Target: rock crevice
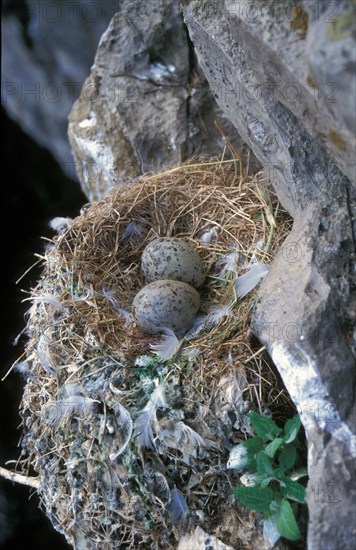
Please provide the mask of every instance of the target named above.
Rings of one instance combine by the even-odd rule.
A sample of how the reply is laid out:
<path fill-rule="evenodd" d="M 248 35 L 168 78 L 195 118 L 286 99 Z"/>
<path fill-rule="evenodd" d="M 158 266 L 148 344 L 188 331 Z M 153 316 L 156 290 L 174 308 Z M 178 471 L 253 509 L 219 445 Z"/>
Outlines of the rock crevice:
<path fill-rule="evenodd" d="M 354 38 L 347 31 L 336 46 L 330 35 L 330 27 L 323 17 L 311 22 L 310 3 L 304 2 L 289 6 L 288 18 L 271 13 L 271 4 L 256 2 L 225 2 L 213 9 L 206 3 L 192 1 L 184 9 L 185 20 L 200 63 L 219 104 L 268 173 L 281 202 L 294 218 L 293 229 L 281 248 L 262 287 L 252 320 L 253 330 L 270 352 L 289 392 L 301 415 L 309 444 L 309 475 L 308 502 L 310 516 L 308 546 L 311 550 L 330 549 L 348 549 L 355 536 L 351 518 L 356 496 L 350 484 L 353 475 L 349 466 L 355 456 L 354 416 L 355 406 L 355 352 L 351 334 L 355 316 L 348 304 L 355 303 L 353 214 L 355 170 L 354 155 L 354 135 L 350 133 L 352 113 L 347 126 L 343 121 L 351 96 L 356 97 L 346 80 L 347 64 L 338 65 L 340 51 L 345 59 L 354 58 Z M 317 74 L 320 82 L 327 82 L 330 71 L 318 62 L 322 50 L 338 69 L 333 71 L 339 91 L 339 101 L 331 107 L 326 101 L 313 101 L 313 78 Z M 351 8 L 350 2 L 340 2 L 339 17 L 346 17 Z M 332 501 L 325 496 L 332 487 L 338 492 Z M 298 102 L 287 95 L 289 89 L 299 94 Z M 315 488 L 324 492 L 322 497 L 315 498 Z M 298 13 L 305 18 L 298 22 L 294 20 Z"/>

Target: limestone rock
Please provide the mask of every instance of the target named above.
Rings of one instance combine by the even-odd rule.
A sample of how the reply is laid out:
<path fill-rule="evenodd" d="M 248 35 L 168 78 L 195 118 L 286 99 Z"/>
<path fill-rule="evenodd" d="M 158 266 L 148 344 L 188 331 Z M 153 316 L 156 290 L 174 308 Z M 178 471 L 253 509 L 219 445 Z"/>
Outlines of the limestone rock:
<path fill-rule="evenodd" d="M 266 170 L 282 203 L 295 219 L 293 229 L 283 245 L 262 287 L 253 317 L 253 329 L 270 352 L 289 392 L 300 412 L 309 444 L 309 471 L 308 502 L 310 515 L 308 549 L 313 550 L 341 548 L 347 550 L 355 536 L 352 519 L 356 497 L 350 487 L 354 480 L 351 464 L 356 454 L 352 421 L 355 408 L 355 350 L 352 346 L 352 328 L 355 322 L 355 312 L 348 304 L 355 303 L 352 279 L 355 262 L 355 235 L 353 225 L 355 219 L 354 150 L 353 124 L 349 106 L 355 102 L 353 85 L 345 78 L 352 64 L 355 37 L 346 30 L 336 47 L 326 42 L 329 30 L 320 33 L 320 18 L 308 27 L 310 2 L 278 4 L 284 11 L 272 10 L 278 3 L 244 2 L 193 2 L 185 2 L 184 15 L 199 61 L 219 104 Z M 330 107 L 313 99 L 314 77 L 321 88 L 331 74 L 338 78 L 340 101 Z M 349 16 L 351 2 L 339 2 L 339 17 Z M 328 61 L 326 69 L 319 59 L 323 50 Z M 342 56 L 352 63 L 340 68 Z M 349 98 L 341 105 L 343 96 Z M 288 95 L 293 89 L 296 96 Z"/>
<path fill-rule="evenodd" d="M 177 550 L 211 550 L 212 548 L 215 550 L 233 550 L 231 546 L 226 545 L 220 541 L 214 536 L 207 533 L 200 527 L 196 527 L 195 531 L 192 534 L 183 536 L 180 540 L 178 546 Z"/>
<path fill-rule="evenodd" d="M 42 146 L 50 150 L 63 169 L 69 176 L 73 176 L 73 160 L 67 136 L 67 118 L 73 102 L 78 96 L 83 83 L 87 75 L 100 37 L 106 28 L 117 7 L 116 0 L 107 0 L 103 2 L 88 0 L 77 2 L 63 2 L 59 0 L 44 3 L 27 0 L 20 2 L 10 0 L 5 3 L 2 18 L 3 48 L 2 53 L 2 103 L 9 116 L 17 122 L 23 130 Z"/>
<path fill-rule="evenodd" d="M 354 99 L 356 95 L 356 80 L 355 76 L 356 54 L 354 26 L 356 14 L 356 6 L 354 2 L 341 2 L 333 6 L 325 2 L 321 2 L 313 7 L 312 3 L 304 0 L 303 5 L 309 16 L 310 26 L 306 38 L 305 53 L 311 77 L 306 79 L 315 91 L 317 101 L 321 104 L 326 120 L 332 124 L 321 136 L 337 156 L 340 156 L 340 161 L 345 163 L 344 171 L 354 178 L 355 172 L 347 171 L 347 163 L 351 162 L 350 168 L 355 166 L 353 155 L 356 145 L 356 115 Z M 351 152 L 352 157 L 348 158 L 346 151 Z"/>
<path fill-rule="evenodd" d="M 2 103 L 8 114 L 40 145 L 49 149 L 68 176 L 79 180 L 89 199 L 100 198 L 107 188 L 148 170 L 156 170 L 198 154 L 210 156 L 220 154 L 226 144 L 223 135 L 228 136 L 240 154 L 246 149 L 233 126 L 222 114 L 195 60 L 178 4 L 172 0 L 155 0 L 146 11 L 139 0 L 83 0 L 63 3 L 59 0 L 47 3 L 7 0 L 4 4 L 2 28 L 4 45 L 2 59 Z M 99 44 L 95 63 L 90 73 L 99 40 L 117 11 L 118 12 Z M 74 157 L 68 139 L 68 115 L 79 96 L 70 116 L 70 135 Z M 215 127 L 216 119 L 223 133 Z"/>
<path fill-rule="evenodd" d="M 80 98 L 76 103 L 70 116 L 69 136 L 77 166 L 79 177 L 89 198 L 97 198 L 116 183 L 120 183 L 145 171 L 153 171 L 166 163 L 169 158 L 173 164 L 182 161 L 186 137 L 186 107 L 188 71 L 188 49 L 178 4 L 174 5 L 168 0 L 154 0 L 148 12 L 143 4 L 136 4 L 136 11 L 127 12 L 133 3 L 124 3 L 120 11 L 115 15 L 101 40 L 96 56 L 92 72 L 83 87 Z"/>
<path fill-rule="evenodd" d="M 214 155 L 220 154 L 225 144 L 223 134 L 228 135 L 241 153 L 241 143 L 232 124 L 223 116 L 213 97 L 206 81 L 191 59 L 187 34 L 180 11 L 180 5 L 172 0 L 152 0 L 149 12 L 143 4 L 136 0 L 120 4 L 118 13 L 114 16 L 99 45 L 91 73 L 84 85 L 80 97 L 75 103 L 69 118 L 69 136 L 72 147 L 79 179 L 85 192 L 90 200 L 99 199 L 112 185 L 119 185 L 142 173 L 150 171 L 154 172 L 166 167 L 175 165 L 196 154 Z M 222 135 L 213 124 L 216 119 L 223 133 Z"/>

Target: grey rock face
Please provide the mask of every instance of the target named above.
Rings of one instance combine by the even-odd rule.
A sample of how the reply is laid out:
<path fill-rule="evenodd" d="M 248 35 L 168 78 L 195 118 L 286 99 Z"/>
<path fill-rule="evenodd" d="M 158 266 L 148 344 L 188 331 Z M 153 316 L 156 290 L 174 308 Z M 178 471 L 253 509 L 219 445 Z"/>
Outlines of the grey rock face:
<path fill-rule="evenodd" d="M 211 155 L 220 154 L 225 144 L 223 136 L 215 126 L 215 120 L 241 153 L 244 147 L 233 126 L 222 114 L 210 91 L 208 83 L 194 61 L 179 5 L 171 0 L 155 0 L 148 11 L 138 0 L 87 0 L 39 2 L 32 0 L 6 0 L 3 13 L 2 102 L 8 114 L 37 142 L 50 150 L 68 176 L 79 180 L 90 199 L 98 198 L 111 186 L 148 170 L 156 170 L 166 165 L 172 165 L 196 154 Z M 74 157 L 68 139 L 68 115 L 80 94 L 80 98 L 71 112 L 69 131 Z M 100 43 L 93 68 L 90 74 L 99 40 L 107 28 Z M 118 13 L 108 29 L 109 22 L 117 11 Z"/>
<path fill-rule="evenodd" d="M 84 191 L 91 200 L 99 198 L 114 185 L 119 185 L 142 173 L 174 165 L 195 154 L 220 154 L 224 144 L 223 137 L 213 125 L 216 118 L 226 135 L 236 135 L 236 129 L 222 114 L 210 92 L 206 80 L 191 64 L 187 32 L 183 22 L 179 4 L 171 0 L 151 0 L 149 11 L 143 3 L 136 1 L 121 3 L 118 11 L 101 39 L 90 75 L 84 84 L 80 97 L 76 102 L 70 115 L 69 136 L 75 159 L 78 176 Z"/>
<path fill-rule="evenodd" d="M 309 443 L 309 473 L 308 500 L 310 516 L 308 546 L 311 550 L 330 549 L 348 549 L 355 538 L 352 517 L 355 504 L 354 477 L 351 465 L 356 453 L 352 422 L 355 408 L 355 352 L 352 345 L 352 327 L 355 322 L 355 311 L 348 305 L 355 302 L 353 275 L 355 262 L 355 234 L 353 230 L 355 197 L 353 114 L 350 106 L 355 103 L 354 86 L 347 77 L 351 64 L 342 64 L 342 58 L 352 63 L 355 37 L 346 30 L 336 47 L 322 13 L 308 26 L 312 5 L 305 1 L 296 13 L 291 2 L 284 13 L 273 9 L 278 3 L 234 2 L 228 0 L 224 3 L 189 1 L 184 10 L 185 20 L 201 66 L 219 104 L 269 174 L 281 202 L 294 218 L 293 229 L 281 249 L 262 287 L 253 317 L 253 330 L 269 350 L 300 413 Z M 313 91 L 324 86 L 332 76 L 336 82 L 340 100 L 331 106 L 325 101 L 314 101 Z M 343 1 L 338 5 L 339 17 L 348 17 L 351 4 Z M 320 62 L 320 56 L 327 60 L 326 66 Z"/>
<path fill-rule="evenodd" d="M 98 0 L 81 0 L 77 2 L 63 2 L 56 0 L 49 2 L 34 2 L 33 0 L 11 1 L 5 3 L 2 21 L 2 103 L 8 114 L 26 132 L 42 146 L 48 148 L 68 175 L 73 175 L 73 160 L 67 136 L 67 117 L 74 101 L 78 96 L 91 65 L 100 37 L 106 28 L 117 7 L 116 0 L 106 0 L 102 3 Z"/>
<path fill-rule="evenodd" d="M 189 547 L 189 550 L 207 550 L 207 548 L 214 548 L 214 550 L 232 550 L 232 547 L 224 544 L 217 538 L 207 533 L 202 529 L 200 527 L 196 527 L 194 533 L 183 536 L 180 540 L 177 550 L 187 550 Z"/>
<path fill-rule="evenodd" d="M 310 74 L 316 85 L 316 94 L 323 107 L 327 120 L 332 123 L 328 133 L 329 139 L 325 143 L 331 142 L 330 146 L 334 153 L 344 158 L 347 167 L 347 159 L 346 150 L 354 152 L 356 144 L 356 115 L 354 98 L 356 94 L 356 83 L 355 74 L 356 62 L 355 29 L 356 6 L 353 1 L 342 2 L 337 5 L 331 6 L 326 2 L 320 2 L 318 6 L 313 6 L 311 2 L 304 1 L 303 5 L 309 15 L 310 27 L 306 39 L 305 51 Z M 344 169 L 352 178 L 355 174 Z M 352 154 L 351 165 L 354 166 L 354 159 Z M 320 137 L 328 138 L 326 134 Z M 334 144 L 331 140 L 334 135 Z"/>
<path fill-rule="evenodd" d="M 172 163 L 180 162 L 184 156 L 184 149 L 186 138 L 186 108 L 188 72 L 188 47 L 178 5 L 174 5 L 169 1 L 153 1 L 150 11 L 141 3 L 135 3 L 136 11 L 128 12 L 127 8 L 133 3 L 123 4 L 121 11 L 116 14 L 102 38 L 96 56 L 92 73 L 83 88 L 80 99 L 76 103 L 70 117 L 69 137 L 78 166 L 78 175 L 89 198 L 98 197 L 113 185 L 144 171 L 155 170 L 170 159 Z M 93 176 L 98 186 L 93 190 Z"/>

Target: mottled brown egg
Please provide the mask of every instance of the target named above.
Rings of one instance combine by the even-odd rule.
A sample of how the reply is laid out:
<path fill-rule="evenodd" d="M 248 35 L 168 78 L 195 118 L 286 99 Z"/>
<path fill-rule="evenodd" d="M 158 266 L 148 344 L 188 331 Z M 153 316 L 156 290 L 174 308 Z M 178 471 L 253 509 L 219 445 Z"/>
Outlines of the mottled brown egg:
<path fill-rule="evenodd" d="M 191 325 L 200 305 L 200 295 L 193 287 L 184 282 L 172 280 L 159 280 L 151 283 L 142 288 L 137 294 L 133 301 L 133 315 L 137 325 L 146 332 L 151 333 L 157 333 L 163 328 L 169 328 L 176 333 L 182 332 L 188 329 Z"/>
<path fill-rule="evenodd" d="M 205 278 L 205 274 L 201 259 L 195 249 L 189 244 L 182 239 L 170 237 L 161 237 L 150 242 L 143 251 L 141 263 L 142 270 L 145 276 L 148 281 L 154 281 L 164 279 L 170 279 L 184 282 L 198 289 L 203 283 Z"/>

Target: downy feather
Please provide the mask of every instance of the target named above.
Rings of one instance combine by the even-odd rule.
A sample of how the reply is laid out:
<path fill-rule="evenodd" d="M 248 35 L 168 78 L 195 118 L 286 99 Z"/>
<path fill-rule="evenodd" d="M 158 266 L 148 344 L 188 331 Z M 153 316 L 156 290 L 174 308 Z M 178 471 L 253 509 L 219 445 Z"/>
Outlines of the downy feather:
<path fill-rule="evenodd" d="M 151 348 L 161 361 L 165 361 L 170 359 L 175 356 L 182 344 L 183 340 L 179 340 L 173 331 L 169 328 L 162 328 L 161 330 L 164 334 L 160 342 L 154 343 L 156 344 L 151 344 Z"/>
<path fill-rule="evenodd" d="M 219 278 L 225 278 L 226 275 L 230 272 L 236 273 L 237 264 L 239 259 L 239 255 L 238 251 L 236 251 L 229 254 L 224 255 L 220 256 L 217 262 L 217 265 L 221 266 L 221 270 L 218 275 Z"/>
<path fill-rule="evenodd" d="M 212 307 L 207 316 L 205 321 L 205 325 L 214 326 L 218 325 L 222 319 L 230 313 L 230 304 L 225 304 L 223 305 L 217 305 Z"/>
<path fill-rule="evenodd" d="M 219 228 L 215 227 L 211 227 L 198 234 L 197 238 L 200 243 L 203 244 L 209 244 L 213 238 L 215 238 L 219 233 Z"/>
<path fill-rule="evenodd" d="M 171 493 L 167 480 L 165 476 L 159 472 L 155 472 L 154 474 L 155 482 L 155 491 L 163 502 L 167 502 L 171 500 Z"/>
<path fill-rule="evenodd" d="M 235 285 L 236 293 L 239 298 L 242 298 L 257 286 L 260 281 L 267 273 L 269 269 L 269 265 L 265 264 L 261 262 L 257 262 L 254 264 L 250 265 L 249 270 L 241 276 L 237 277 L 235 281 Z"/>
<path fill-rule="evenodd" d="M 156 412 L 158 408 L 165 408 L 168 406 L 164 394 L 164 384 L 162 383 L 155 389 L 146 405 L 137 418 L 135 423 L 134 434 L 137 439 L 137 445 L 141 447 L 151 448 L 151 449 L 155 448 L 154 434 L 153 433 L 152 425 L 157 421 Z"/>
<path fill-rule="evenodd" d="M 183 461 L 188 464 L 190 464 L 190 457 L 196 457 L 199 449 L 207 447 L 207 444 L 203 438 L 193 429 L 187 425 L 183 421 L 179 421 L 175 426 L 174 434 L 179 448 L 183 455 Z"/>
<path fill-rule="evenodd" d="M 193 429 L 192 428 L 181 421 L 179 421 L 176 425 L 178 431 L 180 430 L 186 440 L 191 446 L 200 447 L 206 447 L 207 445 L 204 439 Z"/>
<path fill-rule="evenodd" d="M 203 438 L 194 430 L 183 422 L 179 420 L 180 421 L 174 422 L 172 421 L 163 423 L 157 437 L 161 444 L 172 449 L 179 450 L 183 455 L 182 459 L 187 464 L 191 463 L 190 458 L 193 457 L 193 458 L 197 457 L 198 451 L 202 448 L 207 447 L 207 444 Z"/>
<path fill-rule="evenodd" d="M 207 315 L 199 315 L 197 316 L 196 316 L 191 327 L 185 336 L 187 338 L 191 338 L 195 337 L 201 332 L 205 325 L 207 319 Z"/>
<path fill-rule="evenodd" d="M 52 305 L 55 309 L 62 311 L 65 309 L 61 302 L 54 296 L 50 294 L 45 293 L 40 295 L 27 298 L 24 299 L 23 302 L 29 300 L 35 302 L 39 302 L 48 304 Z"/>
<path fill-rule="evenodd" d="M 57 399 L 54 401 L 50 401 L 44 408 L 43 413 L 46 419 L 46 422 L 51 425 L 59 425 L 63 422 L 75 416 L 85 417 L 88 413 L 92 411 L 93 404 L 98 401 L 82 395 L 81 385 L 74 383 L 69 384 L 64 384 L 59 390 Z"/>
<path fill-rule="evenodd" d="M 186 500 L 183 494 L 175 486 L 171 492 L 171 499 L 170 503 L 168 507 L 168 512 L 170 516 L 171 522 L 174 524 L 180 521 L 185 522 L 188 512 L 188 508 Z"/>
<path fill-rule="evenodd" d="M 221 321 L 223 317 L 229 315 L 231 304 L 225 304 L 221 306 L 219 305 L 214 305 L 206 315 L 200 315 L 195 318 L 191 327 L 187 334 L 186 333 L 185 338 L 193 338 L 199 335 L 200 332 L 208 327 L 212 327 L 217 325 Z"/>
<path fill-rule="evenodd" d="M 73 221 L 72 218 L 66 217 L 54 217 L 49 223 L 50 228 L 60 234 L 65 232 L 71 225 Z"/>
<path fill-rule="evenodd" d="M 42 366 L 49 375 L 54 376 L 56 375 L 56 370 L 52 361 L 52 357 L 50 351 L 50 342 L 48 338 L 45 334 L 42 334 L 37 344 L 36 351 L 37 356 Z"/>
<path fill-rule="evenodd" d="M 124 452 L 129 442 L 132 435 L 133 429 L 133 422 L 130 413 L 119 402 L 115 409 L 115 419 L 116 423 L 115 430 L 115 442 L 118 443 L 118 448 L 114 452 L 109 455 L 110 460 L 113 461 L 121 454 Z"/>
<path fill-rule="evenodd" d="M 20 373 L 25 379 L 31 376 L 30 368 L 30 364 L 26 361 L 19 361 L 13 364 L 13 368 L 15 371 L 16 372 Z"/>

